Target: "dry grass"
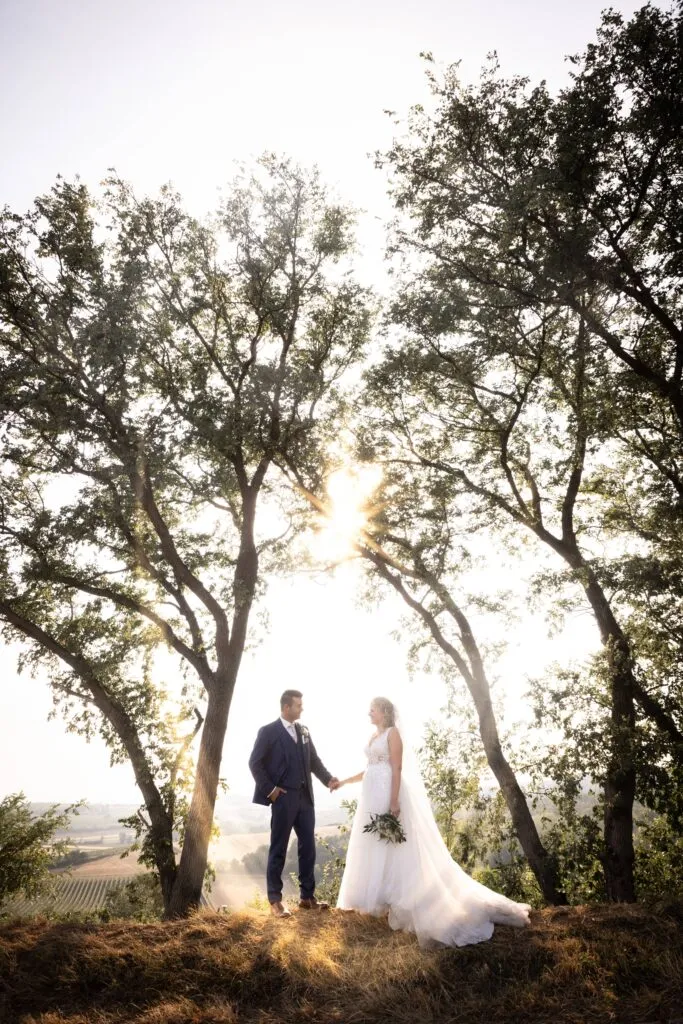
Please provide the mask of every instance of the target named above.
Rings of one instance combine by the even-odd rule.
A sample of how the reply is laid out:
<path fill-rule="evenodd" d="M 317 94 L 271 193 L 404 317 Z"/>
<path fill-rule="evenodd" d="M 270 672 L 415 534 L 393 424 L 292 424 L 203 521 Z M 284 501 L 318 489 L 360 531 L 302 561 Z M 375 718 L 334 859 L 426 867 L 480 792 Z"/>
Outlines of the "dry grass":
<path fill-rule="evenodd" d="M 455 950 L 421 950 L 410 935 L 391 932 L 383 921 L 352 914 L 300 912 L 289 920 L 275 920 L 260 912 L 221 915 L 205 912 L 188 921 L 150 925 L 122 923 L 96 926 L 30 921 L 8 923 L 0 928 L 0 1020 L 13 1024 L 278 1024 L 337 1022 L 352 1024 L 435 1022 L 456 1024 L 635 1024 L 683 1020 L 683 905 L 673 905 L 655 910 L 632 906 L 554 909 L 534 913 L 531 927 L 522 932 L 499 927 L 490 942 Z"/>

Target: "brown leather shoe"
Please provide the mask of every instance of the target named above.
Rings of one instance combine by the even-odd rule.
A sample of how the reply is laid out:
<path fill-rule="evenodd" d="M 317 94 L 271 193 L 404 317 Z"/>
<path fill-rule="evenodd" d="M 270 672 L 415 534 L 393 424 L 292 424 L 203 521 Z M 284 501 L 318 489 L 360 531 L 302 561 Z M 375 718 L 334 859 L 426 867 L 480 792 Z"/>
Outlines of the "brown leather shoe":
<path fill-rule="evenodd" d="M 282 902 L 274 902 L 270 904 L 270 910 L 272 915 L 279 918 L 283 918 L 292 916 L 290 911 L 284 906 Z"/>
<path fill-rule="evenodd" d="M 310 909 L 325 910 L 329 909 L 329 905 L 327 902 L 319 901 L 314 897 L 309 898 L 302 898 L 299 903 L 299 907 L 303 909 Z"/>

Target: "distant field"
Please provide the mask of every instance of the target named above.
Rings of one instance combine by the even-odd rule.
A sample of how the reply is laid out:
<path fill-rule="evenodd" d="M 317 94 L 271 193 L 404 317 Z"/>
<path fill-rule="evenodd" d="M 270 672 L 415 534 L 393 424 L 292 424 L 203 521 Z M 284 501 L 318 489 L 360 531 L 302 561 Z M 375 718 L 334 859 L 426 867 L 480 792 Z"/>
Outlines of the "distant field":
<path fill-rule="evenodd" d="M 270 832 L 225 835 L 211 845 L 209 853 L 210 860 L 216 871 L 216 877 L 209 896 L 216 907 L 224 905 L 232 909 L 241 909 L 251 902 L 257 894 L 265 898 L 265 877 L 253 875 L 245 871 L 243 867 L 235 868 L 234 861 L 240 862 L 245 855 L 256 851 L 259 847 L 270 844 Z M 297 888 L 288 877 L 283 877 L 283 892 L 285 897 L 296 896 Z M 338 835 L 337 825 L 316 827 L 316 834 L 324 837 Z M 292 843 L 297 842 L 293 835 Z"/>
<path fill-rule="evenodd" d="M 11 900 L 3 907 L 3 911 L 9 916 L 25 917 L 44 913 L 48 911 L 60 913 L 94 910 L 104 906 L 106 897 L 109 892 L 125 885 L 126 878 L 66 878 L 59 882 L 54 896 L 33 900 Z"/>
<path fill-rule="evenodd" d="M 105 906 L 106 897 L 110 892 L 122 888 L 128 879 L 124 877 L 66 877 L 58 883 L 54 895 L 36 900 L 13 900 L 4 905 L 3 912 L 8 917 L 28 917 L 48 913 L 61 913 L 94 911 Z M 202 894 L 201 905 L 209 909 L 216 909 L 210 895 Z"/>
<path fill-rule="evenodd" d="M 48 910 L 58 913 L 93 910 L 104 906 L 107 892 L 121 887 L 133 877 L 148 870 L 145 866 L 140 864 L 136 852 L 122 859 L 118 852 L 107 855 L 106 848 L 99 848 L 105 854 L 64 871 L 55 896 L 34 901 L 22 900 L 9 901 L 3 908 L 4 912 L 21 917 L 44 913 Z M 226 905 L 233 909 L 241 909 L 265 889 L 265 879 L 250 874 L 233 863 L 271 841 L 269 832 L 237 834 L 222 836 L 211 845 L 209 856 L 217 875 L 210 892 L 203 897 L 202 904 L 211 908 Z M 321 826 L 315 832 L 322 837 L 338 835 L 337 826 Z M 284 878 L 285 896 L 295 895 L 295 887 L 289 878 Z M 78 842 L 77 847 L 89 849 Z"/>
<path fill-rule="evenodd" d="M 138 863 L 137 853 L 131 853 L 123 859 L 117 853 L 107 856 L 99 857 L 80 865 L 75 866 L 69 869 L 69 873 L 75 878 L 87 878 L 106 877 L 128 879 L 149 869 Z"/>
<path fill-rule="evenodd" d="M 209 858 L 219 874 L 232 873 L 232 864 L 234 860 L 241 862 L 242 857 L 257 850 L 260 846 L 267 845 L 270 840 L 269 832 L 237 834 L 222 836 L 210 845 Z M 138 863 L 137 853 L 131 853 L 123 859 L 117 852 L 109 856 L 99 857 L 70 869 L 70 874 L 75 878 L 87 878 L 106 877 L 127 879 L 148 869 Z M 322 826 L 315 832 L 322 836 L 337 835 L 337 826 Z"/>
<path fill-rule="evenodd" d="M 228 866 L 233 859 L 240 861 L 246 854 L 255 852 L 260 846 L 268 845 L 270 841 L 270 832 L 247 833 L 224 835 L 211 844 L 209 856 L 214 866 L 218 868 L 222 865 Z M 325 837 L 338 835 L 338 828 L 334 825 L 316 827 L 316 834 Z M 294 835 L 291 842 L 295 842 Z"/>
<path fill-rule="evenodd" d="M 123 845 L 120 837 L 120 831 L 111 831 L 99 832 L 95 835 L 91 833 L 80 833 L 76 831 L 69 832 L 69 839 L 80 848 L 85 849 L 101 849 L 113 846 L 119 846 Z"/>

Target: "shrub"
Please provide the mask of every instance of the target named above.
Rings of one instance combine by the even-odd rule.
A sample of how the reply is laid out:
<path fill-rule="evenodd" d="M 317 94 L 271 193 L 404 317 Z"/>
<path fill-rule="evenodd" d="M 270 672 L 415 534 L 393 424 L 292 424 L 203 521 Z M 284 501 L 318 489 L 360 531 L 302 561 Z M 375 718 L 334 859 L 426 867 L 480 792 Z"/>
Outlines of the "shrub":
<path fill-rule="evenodd" d="M 122 888 L 112 891 L 107 895 L 105 907 L 100 913 L 101 920 L 106 921 L 119 918 L 136 920 L 145 923 L 157 921 L 162 918 L 164 909 L 162 895 L 158 877 L 152 873 L 144 873 L 134 877 Z"/>
<path fill-rule="evenodd" d="M 67 839 L 55 840 L 56 831 L 68 828 L 72 814 L 76 814 L 81 804 L 70 805 L 60 812 L 57 805 L 50 807 L 43 815 L 33 816 L 30 805 L 22 792 L 5 797 L 0 803 L 0 904 L 8 898 L 22 893 L 29 900 L 50 891 L 53 880 L 48 871 L 57 858 L 66 854 L 71 847 Z"/>

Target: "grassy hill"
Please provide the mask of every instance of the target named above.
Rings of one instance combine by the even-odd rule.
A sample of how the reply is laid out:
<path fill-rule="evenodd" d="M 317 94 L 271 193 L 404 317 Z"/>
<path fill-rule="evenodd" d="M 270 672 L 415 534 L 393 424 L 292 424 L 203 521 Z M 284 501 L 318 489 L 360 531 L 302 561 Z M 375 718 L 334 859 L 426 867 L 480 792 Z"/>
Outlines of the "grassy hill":
<path fill-rule="evenodd" d="M 421 950 L 410 935 L 391 932 L 383 921 L 339 912 L 296 914 L 292 919 L 279 921 L 256 911 L 224 915 L 204 911 L 189 921 L 144 926 L 122 922 L 96 926 L 35 920 L 10 922 L 0 926 L 0 1020 L 9 1024 L 279 1024 L 338 1022 L 342 1024 L 375 1024 L 433 1022 L 444 1024 L 637 1024 L 683 1021 L 683 904 L 664 907 L 618 906 L 559 908 L 533 912 L 531 926 L 523 932 L 499 927 L 490 942 L 455 950 Z"/>

